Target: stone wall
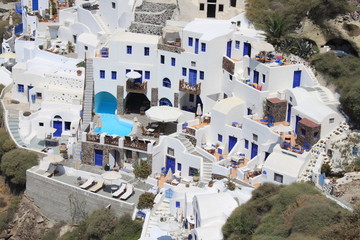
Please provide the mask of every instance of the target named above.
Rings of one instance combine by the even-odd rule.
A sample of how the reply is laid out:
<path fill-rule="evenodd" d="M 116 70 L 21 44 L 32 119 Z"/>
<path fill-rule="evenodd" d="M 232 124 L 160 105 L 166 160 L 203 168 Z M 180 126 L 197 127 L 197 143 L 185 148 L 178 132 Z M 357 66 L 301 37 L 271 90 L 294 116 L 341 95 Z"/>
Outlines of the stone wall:
<path fill-rule="evenodd" d="M 195 137 L 187 135 L 185 135 L 186 139 L 187 139 L 191 142 L 194 147 L 196 146 L 196 143 L 197 141 Z"/>
<path fill-rule="evenodd" d="M 287 106 L 287 101 L 285 100 L 281 100 L 277 98 L 268 98 L 270 99 L 266 99 L 266 105 L 265 112 L 265 116 L 269 117 L 272 116 L 275 123 L 276 122 L 281 122 L 286 120 Z"/>
<path fill-rule="evenodd" d="M 140 33 L 152 35 L 161 35 L 163 26 L 159 25 L 149 24 L 145 23 L 133 22 L 129 28 L 130 32 L 136 33 Z"/>
<path fill-rule="evenodd" d="M 151 106 L 157 106 L 158 100 L 158 88 L 152 88 L 151 91 Z"/>
<path fill-rule="evenodd" d="M 299 121 L 297 136 L 296 143 L 300 145 L 300 146 L 304 146 L 305 142 L 309 144 L 309 148 L 313 146 L 320 138 L 321 130 L 321 125 L 319 124 L 310 125 L 303 122 L 304 118 L 303 120 Z M 317 137 L 314 137 L 314 134 L 317 133 Z M 305 131 L 305 135 L 301 134 Z"/>
<path fill-rule="evenodd" d="M 160 43 L 157 45 L 159 50 L 163 50 L 166 51 L 180 54 L 185 51 L 185 49 L 177 46 L 174 46 Z"/>
<path fill-rule="evenodd" d="M 34 202 L 48 218 L 69 223 L 78 223 L 82 218 L 96 210 L 111 205 L 110 209 L 115 215 L 120 216 L 127 214 L 132 214 L 135 208 L 134 204 L 128 203 L 107 197 L 81 189 L 35 173 L 28 170 L 26 173 L 27 178 L 26 187 L 26 195 L 34 201 Z"/>
<path fill-rule="evenodd" d="M 178 108 L 179 106 L 179 93 L 174 93 L 174 107 Z"/>
<path fill-rule="evenodd" d="M 120 162 L 118 162 L 119 166 L 123 166 L 124 162 L 124 150 L 120 148 L 114 147 L 114 146 L 96 143 L 90 142 L 82 142 L 82 160 L 81 158 L 82 163 L 88 164 L 90 165 L 94 165 L 94 151 L 95 149 L 104 151 L 103 152 L 103 168 L 108 162 L 109 164 L 109 153 L 111 150 L 115 150 L 119 152 L 120 159 Z"/>
<path fill-rule="evenodd" d="M 117 86 L 117 113 L 121 115 L 125 114 L 124 113 L 124 86 L 119 86 L 121 85 Z"/>

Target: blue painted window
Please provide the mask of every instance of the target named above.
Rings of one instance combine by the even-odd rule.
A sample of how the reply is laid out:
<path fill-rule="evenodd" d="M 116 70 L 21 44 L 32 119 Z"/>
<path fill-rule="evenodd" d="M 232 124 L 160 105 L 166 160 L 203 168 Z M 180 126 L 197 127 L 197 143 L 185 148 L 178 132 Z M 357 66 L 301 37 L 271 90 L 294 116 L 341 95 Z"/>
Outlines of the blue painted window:
<path fill-rule="evenodd" d="M 150 71 L 145 71 L 145 75 L 144 78 L 146 79 L 150 79 Z"/>
<path fill-rule="evenodd" d="M 249 141 L 245 139 L 245 144 L 244 145 L 245 149 L 248 149 L 249 145 Z"/>
<path fill-rule="evenodd" d="M 251 69 L 249 67 L 247 68 L 248 76 L 250 78 Z"/>
<path fill-rule="evenodd" d="M 187 69 L 186 68 L 182 68 L 182 76 L 186 76 Z"/>
<path fill-rule="evenodd" d="M 262 83 L 265 83 L 266 81 L 266 75 L 264 74 L 262 74 Z"/>
<path fill-rule="evenodd" d="M 105 70 L 100 70 L 100 77 L 101 79 L 105 79 Z"/>
<path fill-rule="evenodd" d="M 301 129 L 301 135 L 305 137 L 306 135 L 306 130 L 305 129 Z"/>
<path fill-rule="evenodd" d="M 20 84 L 18 84 L 18 92 L 23 93 L 24 91 L 24 85 Z"/>
<path fill-rule="evenodd" d="M 202 52 L 206 52 L 206 43 L 201 43 L 201 50 Z"/>
<path fill-rule="evenodd" d="M 181 171 L 182 167 L 182 164 L 181 163 L 177 163 L 177 170 L 180 171 Z"/>
<path fill-rule="evenodd" d="M 116 80 L 117 78 L 117 72 L 115 71 L 111 71 L 111 78 L 112 80 Z"/>
<path fill-rule="evenodd" d="M 171 106 L 172 107 L 173 106 L 170 100 L 166 98 L 161 98 L 159 101 L 159 105 L 161 106 L 165 106 L 163 105 L 167 106 Z"/>
<path fill-rule="evenodd" d="M 198 169 L 190 167 L 189 168 L 189 176 L 193 176 L 196 174 L 194 173 L 199 173 Z"/>
<path fill-rule="evenodd" d="M 171 66 L 175 66 L 176 62 L 176 59 L 172 57 L 171 60 Z"/>
<path fill-rule="evenodd" d="M 194 102 L 194 94 L 189 94 L 189 100 L 190 102 Z"/>
<path fill-rule="evenodd" d="M 247 108 L 247 115 L 252 115 L 252 109 L 251 108 Z"/>
<path fill-rule="evenodd" d="M 149 56 L 149 47 L 144 47 L 144 54 L 145 56 Z"/>
<path fill-rule="evenodd" d="M 221 134 L 218 134 L 218 142 L 222 142 L 222 138 L 223 138 Z"/>
<path fill-rule="evenodd" d="M 204 73 L 205 72 L 201 71 L 199 73 L 199 78 L 200 80 L 204 80 Z"/>
<path fill-rule="evenodd" d="M 180 201 L 176 201 L 176 208 L 180 208 Z"/>
<path fill-rule="evenodd" d="M 127 46 L 127 54 L 132 54 L 132 46 Z"/>
<path fill-rule="evenodd" d="M 69 122 L 65 121 L 64 128 L 64 130 L 70 130 L 71 124 L 71 122 Z"/>
<path fill-rule="evenodd" d="M 166 56 L 162 55 L 160 57 L 160 63 L 163 64 L 165 63 L 165 57 Z"/>
<path fill-rule="evenodd" d="M 163 81 L 163 86 L 167 88 L 171 88 L 171 82 L 168 78 L 164 78 Z"/>
<path fill-rule="evenodd" d="M 235 47 L 236 49 L 240 49 L 240 41 L 235 41 Z"/>
<path fill-rule="evenodd" d="M 193 46 L 193 38 L 189 37 L 188 40 L 188 46 Z"/>
<path fill-rule="evenodd" d="M 314 139 L 317 139 L 319 135 L 319 132 L 315 132 L 314 135 Z"/>

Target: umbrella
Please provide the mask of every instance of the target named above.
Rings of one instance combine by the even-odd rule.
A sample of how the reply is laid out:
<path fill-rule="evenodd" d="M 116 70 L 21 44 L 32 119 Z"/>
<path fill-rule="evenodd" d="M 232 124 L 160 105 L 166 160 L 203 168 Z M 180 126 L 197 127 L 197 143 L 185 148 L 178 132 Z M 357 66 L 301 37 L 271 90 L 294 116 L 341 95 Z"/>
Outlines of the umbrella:
<path fill-rule="evenodd" d="M 279 126 L 275 126 L 270 129 L 272 130 L 279 133 L 288 133 L 293 131 L 293 128 L 291 126 L 277 125 Z"/>
<path fill-rule="evenodd" d="M 171 169 L 172 168 L 169 168 L 167 173 L 166 177 L 168 180 L 172 180 L 173 178 L 173 173 Z"/>
<path fill-rule="evenodd" d="M 170 122 L 177 121 L 180 116 L 182 115 L 182 111 L 180 109 L 168 106 L 154 106 L 156 107 L 152 107 L 145 112 L 146 116 L 152 120 L 156 121 L 165 122 Z"/>
<path fill-rule="evenodd" d="M 116 180 L 121 178 L 121 174 L 119 172 L 113 171 L 108 171 L 102 174 L 101 175 L 103 179 L 110 181 L 111 186 L 112 186 L 112 183 L 113 180 Z M 111 193 L 113 189 L 112 188 L 112 187 L 111 188 Z"/>
<path fill-rule="evenodd" d="M 201 104 L 199 102 L 197 105 L 196 115 L 199 116 L 203 115 L 202 114 Z"/>
<path fill-rule="evenodd" d="M 48 154 L 47 156 L 43 158 L 43 161 L 50 162 L 48 163 L 56 164 L 62 162 L 64 159 L 59 155 L 52 154 Z"/>
<path fill-rule="evenodd" d="M 274 46 L 267 42 L 263 41 L 259 41 L 257 42 L 251 43 L 251 47 L 259 51 L 259 52 L 262 51 L 268 52 L 273 51 L 275 51 Z"/>
<path fill-rule="evenodd" d="M 141 78 L 141 74 L 137 72 L 133 71 L 129 71 L 131 72 L 126 73 L 126 77 L 129 79 L 136 79 Z"/>

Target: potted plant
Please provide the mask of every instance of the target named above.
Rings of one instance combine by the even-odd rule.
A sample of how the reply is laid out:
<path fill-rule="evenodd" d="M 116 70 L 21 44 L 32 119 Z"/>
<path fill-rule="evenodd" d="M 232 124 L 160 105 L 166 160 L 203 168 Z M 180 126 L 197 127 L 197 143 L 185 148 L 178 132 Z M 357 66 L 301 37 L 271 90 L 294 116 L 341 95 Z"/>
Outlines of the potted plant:
<path fill-rule="evenodd" d="M 231 191 L 234 191 L 236 189 L 236 185 L 232 180 L 231 178 L 228 178 L 228 180 L 225 184 L 225 185 L 227 188 L 228 189 Z"/>
<path fill-rule="evenodd" d="M 81 76 L 82 72 L 81 70 L 77 70 L 77 76 Z"/>
<path fill-rule="evenodd" d="M 199 173 L 198 169 L 195 169 L 193 173 L 193 180 L 194 182 L 198 182 L 199 180 L 200 173 Z"/>

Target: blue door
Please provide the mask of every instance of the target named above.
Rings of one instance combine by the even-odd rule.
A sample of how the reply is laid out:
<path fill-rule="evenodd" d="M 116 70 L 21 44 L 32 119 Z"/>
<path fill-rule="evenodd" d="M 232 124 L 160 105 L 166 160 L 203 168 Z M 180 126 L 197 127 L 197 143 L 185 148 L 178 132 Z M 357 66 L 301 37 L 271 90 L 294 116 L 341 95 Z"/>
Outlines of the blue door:
<path fill-rule="evenodd" d="M 296 116 L 295 130 L 295 134 L 298 134 L 298 124 L 299 122 L 302 118 L 298 116 Z"/>
<path fill-rule="evenodd" d="M 30 90 L 34 87 L 32 86 L 28 86 L 28 101 L 29 103 L 31 98 L 30 97 Z"/>
<path fill-rule="evenodd" d="M 254 70 L 254 72 L 253 83 L 254 83 L 258 84 L 259 78 L 259 72 Z"/>
<path fill-rule="evenodd" d="M 38 0 L 32 0 L 32 10 L 34 11 L 39 10 L 38 7 Z"/>
<path fill-rule="evenodd" d="M 195 54 L 198 54 L 199 48 L 199 39 L 195 39 Z"/>
<path fill-rule="evenodd" d="M 289 102 L 288 106 L 287 121 L 288 122 L 290 123 L 291 119 L 291 114 L 292 106 Z"/>
<path fill-rule="evenodd" d="M 251 159 L 253 159 L 256 155 L 257 157 L 258 151 L 258 145 L 254 143 L 252 143 L 251 154 Z"/>
<path fill-rule="evenodd" d="M 196 85 L 197 79 L 197 70 L 191 69 L 189 69 L 189 83 L 192 85 Z"/>
<path fill-rule="evenodd" d="M 230 152 L 237 142 L 237 138 L 232 136 L 229 136 L 229 139 L 228 152 Z"/>
<path fill-rule="evenodd" d="M 95 164 L 97 166 L 103 166 L 103 151 L 101 150 L 96 150 L 95 148 L 94 152 L 94 156 Z"/>
<path fill-rule="evenodd" d="M 232 41 L 228 41 L 227 44 L 227 48 L 226 55 L 227 57 L 231 58 L 232 43 Z"/>
<path fill-rule="evenodd" d="M 62 131 L 62 121 L 53 121 L 53 128 L 57 129 L 56 130 L 53 134 L 54 137 L 61 137 Z"/>
<path fill-rule="evenodd" d="M 166 171 L 167 173 L 170 168 L 174 174 L 175 172 L 175 159 L 171 157 L 167 156 L 166 159 Z"/>
<path fill-rule="evenodd" d="M 141 77 L 139 79 L 135 79 L 134 83 L 135 82 L 139 82 L 142 83 L 142 73 L 144 73 L 140 70 L 134 70 L 134 71 L 139 73 L 140 75 L 141 73 Z"/>
<path fill-rule="evenodd" d="M 251 45 L 248 43 L 244 43 L 243 56 L 248 55 L 250 58 L 251 54 Z"/>
<path fill-rule="evenodd" d="M 300 86 L 301 80 L 301 71 L 294 71 L 293 84 L 293 88 Z"/>

